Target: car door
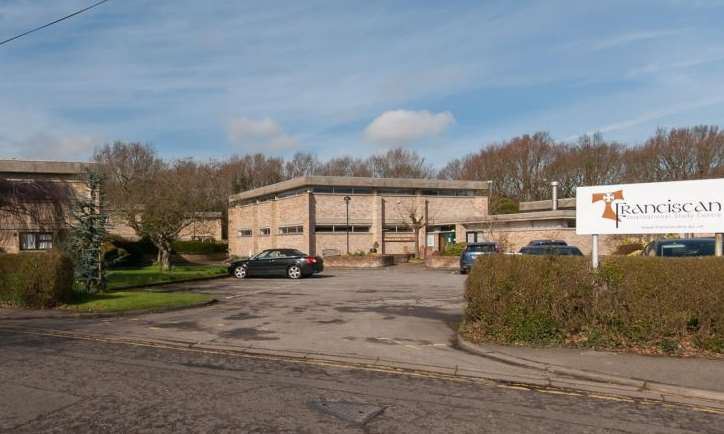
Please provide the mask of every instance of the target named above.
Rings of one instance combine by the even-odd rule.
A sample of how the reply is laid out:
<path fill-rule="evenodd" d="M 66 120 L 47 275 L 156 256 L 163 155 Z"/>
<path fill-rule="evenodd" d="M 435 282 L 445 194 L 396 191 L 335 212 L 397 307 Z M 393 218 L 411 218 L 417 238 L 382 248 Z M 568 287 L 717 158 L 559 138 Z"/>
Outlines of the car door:
<path fill-rule="evenodd" d="M 270 264 L 270 260 L 269 255 L 271 251 L 263 251 L 248 261 L 247 266 L 247 272 L 249 276 L 261 276 L 268 275 L 269 271 Z"/>
<path fill-rule="evenodd" d="M 267 275 L 282 276 L 286 275 L 289 264 L 289 258 L 288 258 L 285 250 L 272 250 L 269 254 L 269 261 L 267 265 Z"/>

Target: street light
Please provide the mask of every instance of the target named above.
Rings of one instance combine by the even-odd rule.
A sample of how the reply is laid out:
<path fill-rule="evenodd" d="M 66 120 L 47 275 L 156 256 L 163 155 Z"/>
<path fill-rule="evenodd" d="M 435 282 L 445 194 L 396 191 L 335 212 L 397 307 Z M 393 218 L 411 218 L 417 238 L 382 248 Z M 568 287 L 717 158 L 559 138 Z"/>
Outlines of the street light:
<path fill-rule="evenodd" d="M 346 204 L 346 251 L 348 256 L 350 254 L 349 235 L 350 230 L 349 211 L 349 203 L 352 197 L 348 196 L 344 196 L 344 200 Z"/>

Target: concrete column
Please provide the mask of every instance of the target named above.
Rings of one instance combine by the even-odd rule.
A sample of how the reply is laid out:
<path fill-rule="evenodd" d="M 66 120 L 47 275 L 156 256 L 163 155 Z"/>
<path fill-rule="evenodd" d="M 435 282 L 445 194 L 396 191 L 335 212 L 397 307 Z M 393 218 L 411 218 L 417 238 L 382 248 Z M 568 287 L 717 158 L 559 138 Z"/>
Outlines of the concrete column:
<path fill-rule="evenodd" d="M 277 240 L 279 228 L 278 203 L 276 196 L 272 201 L 271 206 L 271 210 L 272 218 L 270 230 L 271 242 L 271 248 L 277 248 Z"/>
<path fill-rule="evenodd" d="M 724 256 L 724 233 L 718 233 L 716 234 L 715 235 L 715 256 L 720 256 L 718 257 Z"/>
<path fill-rule="evenodd" d="M 259 201 L 257 200 L 253 205 L 253 210 L 252 214 L 253 218 L 252 223 L 252 250 L 251 254 L 256 254 L 259 249 L 259 216 L 258 217 L 259 209 Z"/>
<path fill-rule="evenodd" d="M 384 198 L 375 191 L 373 198 L 372 221 L 372 225 L 371 230 L 373 242 L 378 244 L 378 254 L 384 254 Z"/>
<path fill-rule="evenodd" d="M 307 191 L 305 194 L 305 206 L 306 214 L 304 218 L 304 236 L 307 247 L 307 251 L 309 255 L 317 255 L 316 248 L 316 237 L 314 231 L 316 224 L 316 214 L 315 197 L 311 191 Z"/>

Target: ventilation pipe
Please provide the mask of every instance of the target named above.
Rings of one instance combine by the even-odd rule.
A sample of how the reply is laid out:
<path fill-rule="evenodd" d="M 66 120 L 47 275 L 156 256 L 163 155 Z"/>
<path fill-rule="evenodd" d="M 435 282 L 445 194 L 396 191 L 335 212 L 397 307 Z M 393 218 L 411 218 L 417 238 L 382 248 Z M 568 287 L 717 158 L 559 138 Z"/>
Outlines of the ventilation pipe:
<path fill-rule="evenodd" d="M 552 210 L 555 210 L 554 211 L 558 209 L 558 188 L 559 182 L 555 181 L 553 181 L 552 183 L 551 181 L 552 193 Z"/>

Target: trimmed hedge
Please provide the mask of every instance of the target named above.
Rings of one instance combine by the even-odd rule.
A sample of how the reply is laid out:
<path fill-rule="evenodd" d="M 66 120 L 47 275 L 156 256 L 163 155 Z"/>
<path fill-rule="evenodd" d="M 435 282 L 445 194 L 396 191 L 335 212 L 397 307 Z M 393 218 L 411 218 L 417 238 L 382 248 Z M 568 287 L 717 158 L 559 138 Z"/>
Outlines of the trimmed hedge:
<path fill-rule="evenodd" d="M 56 251 L 44 253 L 11 254 L 0 256 L 0 302 L 18 306 L 38 308 L 51 307 L 71 299 L 73 294 L 74 274 L 73 263 L 69 258 Z"/>
<path fill-rule="evenodd" d="M 174 252 L 188 254 L 204 254 L 227 253 L 228 249 L 228 244 L 224 242 L 210 241 L 200 241 L 196 240 L 190 241 L 180 241 L 180 240 L 173 243 Z"/>
<path fill-rule="evenodd" d="M 467 280 L 465 296 L 467 304 L 462 332 L 474 340 L 489 340 L 502 343 L 561 344 L 612 349 L 636 348 L 669 353 L 692 347 L 713 352 L 724 352 L 724 258 L 699 258 L 610 257 L 603 261 L 597 273 L 590 268 L 590 258 L 493 255 L 479 258 Z"/>

